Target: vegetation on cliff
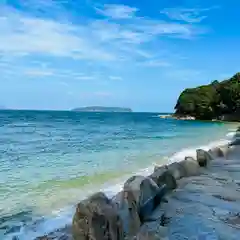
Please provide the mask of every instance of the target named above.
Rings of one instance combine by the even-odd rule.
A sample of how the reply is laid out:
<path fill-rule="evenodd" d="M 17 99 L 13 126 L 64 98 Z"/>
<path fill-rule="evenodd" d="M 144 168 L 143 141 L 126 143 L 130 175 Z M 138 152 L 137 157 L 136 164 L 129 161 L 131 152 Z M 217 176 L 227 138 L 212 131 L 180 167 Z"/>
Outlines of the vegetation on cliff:
<path fill-rule="evenodd" d="M 180 95 L 176 104 L 175 109 L 176 110 L 175 115 L 180 116 L 192 116 L 197 119 L 206 120 L 217 119 L 221 119 L 225 115 L 240 115 L 240 73 L 237 73 L 230 79 L 219 82 L 216 80 L 210 84 L 190 89 L 185 89 Z"/>

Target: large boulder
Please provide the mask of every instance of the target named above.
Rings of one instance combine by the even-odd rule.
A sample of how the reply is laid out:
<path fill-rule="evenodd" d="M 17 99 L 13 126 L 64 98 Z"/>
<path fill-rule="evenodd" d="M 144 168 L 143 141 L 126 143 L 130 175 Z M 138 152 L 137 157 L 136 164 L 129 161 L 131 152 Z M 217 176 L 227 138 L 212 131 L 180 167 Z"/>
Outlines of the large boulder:
<path fill-rule="evenodd" d="M 200 171 L 200 167 L 197 161 L 191 157 L 186 157 L 184 161 L 179 162 L 179 164 L 182 168 L 184 171 L 184 177 L 188 177 L 192 176 L 199 175 Z"/>
<path fill-rule="evenodd" d="M 114 196 L 112 200 L 119 215 L 123 224 L 123 230 L 125 235 L 129 237 L 132 236 L 136 235 L 141 225 L 140 217 L 138 211 L 138 209 L 136 203 L 133 199 L 134 199 L 133 195 L 131 192 L 127 192 L 121 191 L 123 192 L 119 192 L 116 196 Z"/>
<path fill-rule="evenodd" d="M 167 170 L 167 165 L 163 165 L 159 166 L 157 165 L 155 166 L 154 167 L 154 172 L 159 171 L 161 168 L 161 171 L 163 171 Z"/>
<path fill-rule="evenodd" d="M 124 185 L 124 191 L 127 192 L 131 192 L 133 195 L 135 202 L 136 200 L 137 207 L 139 207 L 143 206 L 146 201 L 156 195 L 159 189 L 158 185 L 150 178 L 149 177 L 137 176 L 133 176 L 126 181 Z"/>
<path fill-rule="evenodd" d="M 113 198 L 113 202 L 114 202 L 118 210 L 120 216 L 122 220 L 125 233 L 129 236 L 135 235 L 139 229 L 144 218 L 151 214 L 155 206 L 154 197 L 159 193 L 159 188 L 155 182 L 151 178 L 147 177 L 139 176 L 133 176 L 126 181 L 123 188 L 123 191 Z"/>
<path fill-rule="evenodd" d="M 197 149 L 196 152 L 197 156 L 197 160 L 200 166 L 202 167 L 206 167 L 209 161 L 213 160 L 214 159 L 212 155 L 208 152 L 204 150 L 200 149 Z"/>
<path fill-rule="evenodd" d="M 219 147 L 215 147 L 211 149 L 207 152 L 214 158 L 217 158 L 224 157 L 224 152 Z"/>
<path fill-rule="evenodd" d="M 168 170 L 166 166 L 163 166 L 159 167 L 155 167 L 154 171 L 149 177 L 153 179 L 157 184 L 160 187 L 167 186 L 165 187 L 169 190 L 172 190 L 176 188 L 177 186 L 176 180 L 172 174 L 171 171 Z"/>
<path fill-rule="evenodd" d="M 173 163 L 167 166 L 167 168 L 172 175 L 176 180 L 178 180 L 186 176 L 186 172 L 184 168 L 180 163 L 176 162 Z"/>
<path fill-rule="evenodd" d="M 77 206 L 75 214 L 73 218 L 72 229 L 73 236 L 74 240 L 124 240 L 124 234 L 121 220 L 118 213 L 115 208 L 111 201 L 107 198 L 105 194 L 100 192 L 93 195 L 87 199 L 80 202 Z"/>

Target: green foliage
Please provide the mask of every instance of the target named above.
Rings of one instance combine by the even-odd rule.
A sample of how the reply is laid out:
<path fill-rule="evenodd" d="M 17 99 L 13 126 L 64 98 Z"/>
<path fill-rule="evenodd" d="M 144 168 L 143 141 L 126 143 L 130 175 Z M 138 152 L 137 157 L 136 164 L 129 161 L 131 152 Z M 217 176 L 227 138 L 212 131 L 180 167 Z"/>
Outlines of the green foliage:
<path fill-rule="evenodd" d="M 188 115 L 193 116 L 198 119 L 207 120 L 220 117 L 221 115 L 234 113 L 240 110 L 240 73 L 238 73 L 228 80 L 220 82 L 216 80 L 211 83 L 211 84 L 190 89 L 185 89 L 181 94 L 179 98 L 175 107 L 177 115 Z"/>

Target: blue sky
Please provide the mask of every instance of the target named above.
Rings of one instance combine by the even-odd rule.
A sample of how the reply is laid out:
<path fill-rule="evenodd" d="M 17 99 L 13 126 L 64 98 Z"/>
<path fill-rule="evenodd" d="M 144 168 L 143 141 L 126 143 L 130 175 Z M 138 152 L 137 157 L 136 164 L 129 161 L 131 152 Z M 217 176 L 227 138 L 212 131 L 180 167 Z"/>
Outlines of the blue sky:
<path fill-rule="evenodd" d="M 240 36 L 239 15 L 240 2 L 236 0 L 201 1 L 193 0 L 137 0 L 108 1 L 78 0 L 73 1 L 61 0 L 0 0 L 0 104 L 10 108 L 37 109 L 70 109 L 76 107 L 94 105 L 131 107 L 136 111 L 172 111 L 179 93 L 185 88 L 207 83 L 215 79 L 224 79 L 239 71 Z"/>

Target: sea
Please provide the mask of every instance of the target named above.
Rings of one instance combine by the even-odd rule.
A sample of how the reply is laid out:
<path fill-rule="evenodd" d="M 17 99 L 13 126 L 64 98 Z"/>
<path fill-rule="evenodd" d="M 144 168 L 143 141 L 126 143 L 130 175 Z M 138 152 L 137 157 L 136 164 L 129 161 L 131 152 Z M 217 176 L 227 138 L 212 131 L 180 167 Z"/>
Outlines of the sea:
<path fill-rule="evenodd" d="M 184 121 L 160 118 L 161 113 L 119 113 L 56 111 L 16 111 L 6 110 L 0 112 L 0 240 L 16 239 L 23 240 L 30 240 L 48 233 L 71 223 L 76 204 L 80 201 L 96 191 L 103 191 L 110 197 L 120 191 L 124 182 L 132 175 L 147 175 L 151 173 L 155 165 L 161 165 L 176 161 L 181 161 L 187 156 L 196 156 L 196 148 L 208 148 L 212 146 L 226 143 L 228 137 L 236 128 L 236 124 L 216 122 Z"/>

